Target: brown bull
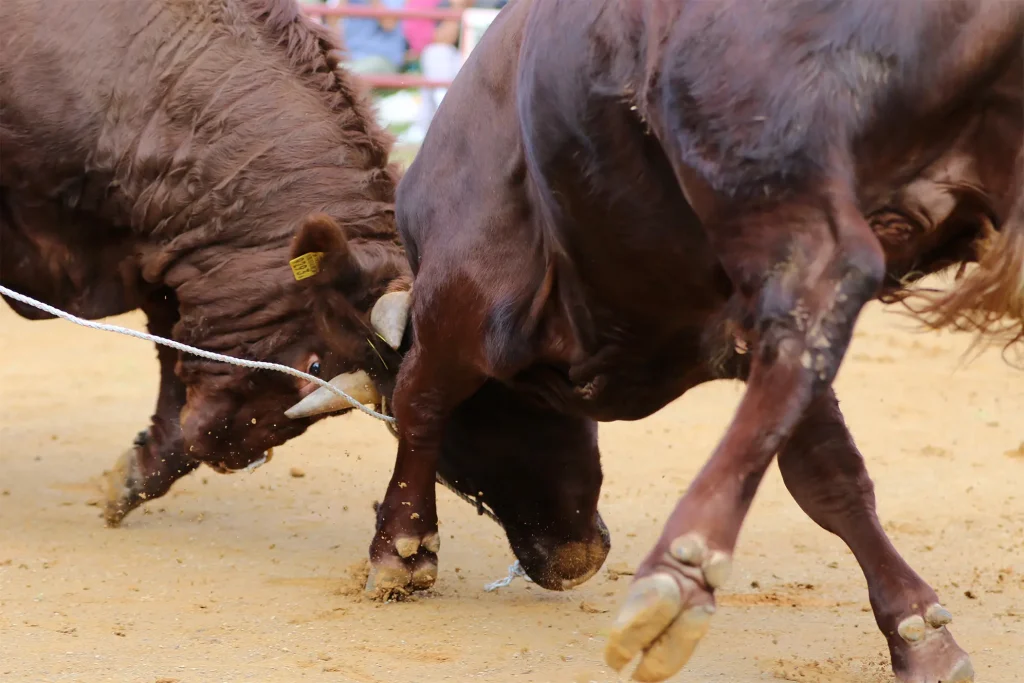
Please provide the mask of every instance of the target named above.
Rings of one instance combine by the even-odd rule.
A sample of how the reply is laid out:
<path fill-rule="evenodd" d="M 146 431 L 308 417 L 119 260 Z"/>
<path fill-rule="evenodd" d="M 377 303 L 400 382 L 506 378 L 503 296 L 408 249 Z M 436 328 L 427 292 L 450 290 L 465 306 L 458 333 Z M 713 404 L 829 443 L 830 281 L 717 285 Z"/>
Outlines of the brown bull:
<path fill-rule="evenodd" d="M 401 338 L 410 275 L 395 230 L 393 203 L 396 174 L 387 161 L 390 140 L 374 121 L 365 98 L 338 68 L 333 37 L 301 15 L 292 0 L 3 0 L 0 11 L 0 283 L 82 317 L 95 319 L 141 308 L 155 334 L 233 356 L 278 362 L 315 375 L 340 376 L 339 384 L 367 403 L 378 403 L 375 380 L 388 390 L 399 356 L 380 338 Z M 288 420 L 284 412 L 316 387 L 304 380 L 207 361 L 159 346 L 160 390 L 152 423 L 115 467 L 105 519 L 113 526 L 142 501 L 163 495 L 174 481 L 204 462 L 224 472 L 259 463 L 267 450 L 303 432 L 315 418 Z M 328 284 L 315 277 L 296 282 L 288 258 L 307 253 L 324 233 L 331 235 L 331 254 L 323 259 L 334 275 Z M 20 315 L 39 319 L 46 314 L 9 300 Z M 311 305 L 311 286 L 325 293 Z"/>
<path fill-rule="evenodd" d="M 810 518 L 845 541 L 864 570 L 877 623 L 889 642 L 894 671 L 906 683 L 971 680 L 971 662 L 946 628 L 951 616 L 888 540 L 876 515 L 872 484 L 831 389 L 862 305 L 878 295 L 899 296 L 912 279 L 953 264 L 981 261 L 948 295 L 931 297 L 922 313 L 934 325 L 952 324 L 1018 341 L 1024 328 L 1024 167 L 1021 46 L 1024 39 L 1024 2 L 1017 0 L 826 1 L 513 0 L 492 24 L 445 97 L 416 160 L 399 185 L 398 224 L 416 276 L 411 343 L 395 387 L 394 408 L 399 427 L 398 456 L 370 550 L 374 586 L 424 587 L 436 577 L 437 525 L 433 482 L 439 461 L 458 461 L 496 510 L 522 496 L 538 503 L 525 533 L 508 532 L 512 547 L 530 576 L 546 588 L 563 589 L 587 579 L 601 565 L 609 546 L 597 510 L 600 470 L 594 420 L 642 419 L 700 383 L 726 377 L 746 380 L 746 393 L 723 440 L 673 512 L 658 543 L 640 564 L 629 597 L 609 637 L 605 659 L 618 670 L 640 655 L 634 679 L 658 681 L 681 669 L 708 628 L 716 590 L 727 581 L 737 537 L 760 480 L 776 452 L 786 485 Z"/>

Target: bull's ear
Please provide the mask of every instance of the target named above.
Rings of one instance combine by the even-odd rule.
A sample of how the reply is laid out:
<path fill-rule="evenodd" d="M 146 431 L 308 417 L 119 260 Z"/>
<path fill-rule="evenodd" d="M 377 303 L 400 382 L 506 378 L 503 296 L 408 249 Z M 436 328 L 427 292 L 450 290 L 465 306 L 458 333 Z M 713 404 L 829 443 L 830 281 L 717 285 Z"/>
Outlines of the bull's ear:
<path fill-rule="evenodd" d="M 295 279 L 300 281 L 312 278 L 309 282 L 324 282 L 334 279 L 341 273 L 350 269 L 353 264 L 353 258 L 343 231 L 334 219 L 324 214 L 315 214 L 308 217 L 300 228 L 292 243 L 290 258 L 290 265 Z M 320 275 L 323 271 L 328 274 Z"/>

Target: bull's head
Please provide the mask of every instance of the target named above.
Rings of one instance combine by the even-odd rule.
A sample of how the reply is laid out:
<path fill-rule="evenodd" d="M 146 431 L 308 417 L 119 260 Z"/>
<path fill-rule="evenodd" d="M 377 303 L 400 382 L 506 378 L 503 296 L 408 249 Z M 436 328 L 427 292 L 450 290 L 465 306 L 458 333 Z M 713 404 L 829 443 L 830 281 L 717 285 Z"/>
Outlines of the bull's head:
<path fill-rule="evenodd" d="M 333 218 L 316 214 L 305 221 L 292 242 L 290 270 L 284 271 L 280 262 L 272 266 L 282 270 L 283 294 L 263 308 L 265 320 L 246 333 L 259 340 L 247 347 L 249 357 L 281 363 L 318 377 L 323 377 L 364 404 L 381 406 L 383 396 L 389 396 L 400 361 L 398 350 L 404 337 L 411 279 L 403 250 L 394 238 L 374 236 L 349 239 Z M 185 450 L 191 459 L 200 460 L 221 471 L 236 471 L 263 460 L 265 451 L 302 433 L 309 425 L 329 413 L 353 409 L 350 404 L 312 382 L 275 372 L 253 371 L 230 366 L 188 361 L 179 364 L 179 373 L 187 386 L 187 400 L 181 419 Z"/>
<path fill-rule="evenodd" d="M 403 254 L 395 243 L 351 245 L 346 242 L 339 227 L 329 219 L 321 217 L 306 225 L 296 241 L 292 254 L 297 274 L 309 263 L 319 272 L 310 277 L 311 297 L 319 333 L 335 356 L 335 361 L 326 368 L 321 366 L 320 373 L 332 377 L 329 383 L 363 404 L 383 407 L 384 398 L 391 393 L 400 360 L 398 353 L 403 341 L 409 315 L 411 286 L 407 268 L 397 267 L 385 255 Z M 348 401 L 325 388 L 306 382 L 301 391 L 302 399 L 284 413 L 291 420 L 308 419 L 354 408 Z M 387 263 L 393 279 L 377 280 L 376 286 L 360 281 L 380 263 Z M 361 289 L 367 292 L 363 297 L 352 295 Z"/>

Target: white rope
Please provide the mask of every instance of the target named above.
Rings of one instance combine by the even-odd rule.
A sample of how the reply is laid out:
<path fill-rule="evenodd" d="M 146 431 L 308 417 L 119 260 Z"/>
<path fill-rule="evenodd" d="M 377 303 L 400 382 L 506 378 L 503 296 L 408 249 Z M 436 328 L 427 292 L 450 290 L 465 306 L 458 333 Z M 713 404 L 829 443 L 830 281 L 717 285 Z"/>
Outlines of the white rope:
<path fill-rule="evenodd" d="M 395 418 L 383 414 L 368 408 L 338 388 L 319 378 L 285 365 L 270 362 L 241 359 L 200 349 L 155 335 L 113 325 L 83 319 L 0 285 L 0 293 L 20 302 L 48 313 L 54 316 L 91 329 L 117 333 L 159 344 L 201 357 L 234 365 L 259 370 L 273 370 L 305 379 L 327 389 L 346 400 L 354 407 L 371 416 L 390 424 L 395 424 Z M 509 567 L 509 575 L 486 585 L 483 589 L 489 592 L 509 585 L 516 577 L 521 577 L 528 581 L 532 581 L 522 569 L 518 560 Z M 472 504 L 500 525 L 501 523 L 493 513 L 482 506 L 481 501 L 476 501 L 461 492 L 438 475 L 437 480 L 461 498 Z M 250 465 L 248 469 L 258 466 L 264 462 L 265 458 Z"/>
<path fill-rule="evenodd" d="M 520 563 L 517 559 L 508 569 L 508 575 L 504 578 L 495 581 L 484 586 L 485 591 L 490 592 L 503 587 L 507 587 L 515 578 L 520 577 L 529 582 L 533 582 L 522 568 Z"/>
<path fill-rule="evenodd" d="M 117 333 L 145 340 L 207 359 L 258 370 L 273 370 L 304 379 L 325 388 L 349 402 L 352 406 L 373 417 L 388 423 L 395 423 L 395 418 L 370 409 L 330 383 L 319 378 L 286 365 L 269 362 L 241 359 L 200 349 L 154 335 L 118 326 L 86 320 L 26 296 L 0 285 L 0 293 L 11 298 L 60 318 L 88 328 Z"/>

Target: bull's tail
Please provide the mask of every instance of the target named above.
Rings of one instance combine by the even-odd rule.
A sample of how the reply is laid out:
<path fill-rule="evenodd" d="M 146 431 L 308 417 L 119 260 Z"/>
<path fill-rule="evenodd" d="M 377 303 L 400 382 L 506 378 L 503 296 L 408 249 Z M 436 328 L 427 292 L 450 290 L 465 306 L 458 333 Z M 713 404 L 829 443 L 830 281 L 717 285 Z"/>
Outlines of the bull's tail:
<path fill-rule="evenodd" d="M 1004 343 L 1004 352 L 1012 352 L 1024 364 L 1024 139 L 1018 143 L 1018 154 L 1013 187 L 1014 196 L 1012 208 L 999 231 L 988 228 L 977 243 L 978 266 L 958 281 L 950 291 L 942 293 L 918 293 L 925 300 L 922 306 L 911 306 L 912 310 L 928 326 L 936 329 L 951 328 L 975 333 L 976 337 L 970 348 L 979 347 L 983 341 Z"/>

